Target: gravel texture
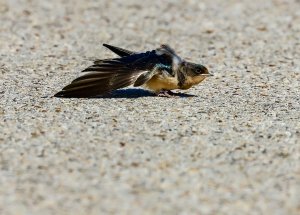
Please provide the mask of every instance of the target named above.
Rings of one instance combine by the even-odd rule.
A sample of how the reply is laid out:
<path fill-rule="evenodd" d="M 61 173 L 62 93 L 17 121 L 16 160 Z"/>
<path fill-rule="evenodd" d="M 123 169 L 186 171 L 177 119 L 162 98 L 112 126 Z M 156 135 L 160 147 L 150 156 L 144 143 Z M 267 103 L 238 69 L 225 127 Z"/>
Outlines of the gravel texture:
<path fill-rule="evenodd" d="M 0 214 L 167 214 L 300 214 L 300 0 L 257 0 L 245 1 L 232 0 L 143 1 L 76 1 L 0 0 L 0 173 Z M 115 56 L 102 46 L 102 42 L 137 51 L 150 50 L 168 42 L 185 59 L 206 65 L 215 75 L 194 88 L 187 91 L 179 98 L 158 98 L 140 89 L 121 90 L 107 98 L 85 99 L 59 99 L 51 96 L 73 79 L 95 59 Z"/>

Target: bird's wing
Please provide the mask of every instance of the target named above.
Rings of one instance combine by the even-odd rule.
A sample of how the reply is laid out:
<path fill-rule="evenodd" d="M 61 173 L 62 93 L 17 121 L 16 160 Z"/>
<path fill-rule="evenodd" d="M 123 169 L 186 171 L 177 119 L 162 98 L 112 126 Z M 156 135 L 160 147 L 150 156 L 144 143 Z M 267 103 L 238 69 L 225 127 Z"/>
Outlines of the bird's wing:
<path fill-rule="evenodd" d="M 169 45 L 163 44 L 160 48 L 156 49 L 156 54 L 162 57 L 160 58 L 164 60 L 164 65 L 171 65 L 171 69 L 167 71 L 170 72 L 170 75 L 175 76 L 176 73 L 181 64 L 184 62 L 176 53 Z"/>
<path fill-rule="evenodd" d="M 136 54 L 135 52 L 131 51 L 125 49 L 110 45 L 106 44 L 103 44 L 103 46 L 107 48 L 116 54 L 121 57 L 130 56 L 128 55 Z"/>
<path fill-rule="evenodd" d="M 77 78 L 55 95 L 57 97 L 92 97 L 108 93 L 114 90 L 121 88 L 126 87 L 133 84 L 141 74 L 151 71 L 156 68 L 159 64 L 161 60 L 159 56 L 154 51 L 143 53 L 137 54 L 133 54 L 125 57 L 112 59 L 100 60 L 95 64 L 82 71 L 85 72 L 90 72 Z M 147 76 L 147 80 L 152 77 Z"/>

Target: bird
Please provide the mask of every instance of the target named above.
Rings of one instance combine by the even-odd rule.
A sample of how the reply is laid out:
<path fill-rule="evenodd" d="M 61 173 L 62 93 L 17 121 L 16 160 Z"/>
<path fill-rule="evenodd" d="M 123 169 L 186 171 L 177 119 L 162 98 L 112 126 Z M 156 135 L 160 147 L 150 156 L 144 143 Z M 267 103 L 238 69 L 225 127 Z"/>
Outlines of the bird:
<path fill-rule="evenodd" d="M 58 97 L 74 98 L 91 97 L 96 97 L 108 94 L 118 89 L 133 85 L 135 87 L 142 87 L 152 92 L 158 96 L 171 97 L 177 94 L 170 90 L 179 89 L 186 90 L 200 83 L 207 77 L 212 75 L 205 66 L 187 61 L 178 56 L 174 50 L 168 44 L 163 44 L 159 47 L 151 51 L 141 52 L 135 52 L 107 44 L 102 45 L 119 56 L 116 58 L 112 58 L 95 60 L 93 65 L 90 66 L 83 70 L 85 74 L 73 80 L 70 84 L 66 86 L 60 91 L 53 96 Z"/>

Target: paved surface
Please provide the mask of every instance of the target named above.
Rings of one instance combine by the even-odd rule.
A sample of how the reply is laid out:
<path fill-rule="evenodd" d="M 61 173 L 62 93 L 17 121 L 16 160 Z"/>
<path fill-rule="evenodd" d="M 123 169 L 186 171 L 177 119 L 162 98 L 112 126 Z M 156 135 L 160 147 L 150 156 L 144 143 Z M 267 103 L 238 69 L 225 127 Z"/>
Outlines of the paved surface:
<path fill-rule="evenodd" d="M 300 21 L 300 2 L 291 0 L 213 1 L 156 1 L 87 1 L 74 1 L 0 0 L 0 80 L 1 84 L 0 95 L 0 214 L 300 214 Z M 109 98 L 87 99 L 60 99 L 50 97 L 75 77 L 96 58 L 110 57 L 114 55 L 100 46 L 104 42 L 134 50 L 149 50 L 167 42 L 185 58 L 205 65 L 216 74 L 179 98 L 157 98 L 142 90 L 121 90 Z"/>

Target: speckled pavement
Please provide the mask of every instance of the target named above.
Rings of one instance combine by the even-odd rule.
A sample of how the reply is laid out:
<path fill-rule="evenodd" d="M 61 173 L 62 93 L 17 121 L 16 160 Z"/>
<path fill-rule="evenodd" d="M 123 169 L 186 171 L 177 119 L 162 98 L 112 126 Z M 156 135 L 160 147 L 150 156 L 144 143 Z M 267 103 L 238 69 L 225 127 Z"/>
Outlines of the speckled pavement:
<path fill-rule="evenodd" d="M 166 1 L 74 1 L 0 0 L 0 207 L 0 215 L 95 214 L 278 214 L 288 215 L 300 214 L 300 4 L 299 0 L 264 0 Z M 72 80 L 80 75 L 80 71 L 92 63 L 94 59 L 115 56 L 102 46 L 102 42 L 137 51 L 151 50 L 163 43 L 168 43 L 184 58 L 207 66 L 216 75 L 207 79 L 201 84 L 187 91 L 180 98 L 160 98 L 140 89 L 121 90 L 108 97 L 91 99 L 61 99 L 51 97 Z"/>

